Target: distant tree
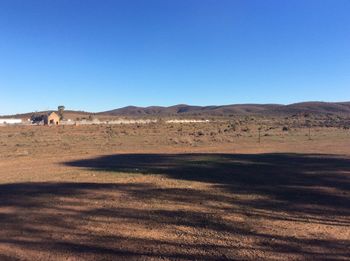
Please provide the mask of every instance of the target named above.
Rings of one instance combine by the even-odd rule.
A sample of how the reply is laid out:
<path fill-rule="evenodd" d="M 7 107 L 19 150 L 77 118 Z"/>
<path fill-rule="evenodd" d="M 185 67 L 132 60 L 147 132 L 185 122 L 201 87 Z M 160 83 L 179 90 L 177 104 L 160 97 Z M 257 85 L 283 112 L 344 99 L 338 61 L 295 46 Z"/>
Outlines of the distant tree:
<path fill-rule="evenodd" d="M 262 142 L 261 141 L 261 132 L 262 128 L 263 127 L 259 126 L 258 131 L 258 143 Z"/>
<path fill-rule="evenodd" d="M 308 139 L 311 140 L 311 132 L 312 122 L 310 120 L 306 120 L 305 122 L 307 127 L 308 127 Z"/>
<path fill-rule="evenodd" d="M 43 123 L 44 120 L 43 115 L 33 114 L 32 114 L 30 119 L 33 124 L 38 124 Z"/>
<path fill-rule="evenodd" d="M 61 120 L 64 118 L 64 114 L 65 106 L 61 106 L 63 105 L 59 106 L 58 107 L 58 113 L 60 117 L 60 121 Z"/>

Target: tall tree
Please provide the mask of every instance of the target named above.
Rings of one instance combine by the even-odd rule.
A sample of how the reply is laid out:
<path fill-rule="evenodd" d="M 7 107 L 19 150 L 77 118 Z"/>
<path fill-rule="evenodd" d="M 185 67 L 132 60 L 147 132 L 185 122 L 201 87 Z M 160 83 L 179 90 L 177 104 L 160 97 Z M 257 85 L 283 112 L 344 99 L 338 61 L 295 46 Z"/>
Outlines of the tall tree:
<path fill-rule="evenodd" d="M 60 117 L 60 121 L 61 120 L 64 118 L 64 114 L 65 106 L 61 106 L 63 105 L 59 106 L 58 107 L 58 113 Z"/>

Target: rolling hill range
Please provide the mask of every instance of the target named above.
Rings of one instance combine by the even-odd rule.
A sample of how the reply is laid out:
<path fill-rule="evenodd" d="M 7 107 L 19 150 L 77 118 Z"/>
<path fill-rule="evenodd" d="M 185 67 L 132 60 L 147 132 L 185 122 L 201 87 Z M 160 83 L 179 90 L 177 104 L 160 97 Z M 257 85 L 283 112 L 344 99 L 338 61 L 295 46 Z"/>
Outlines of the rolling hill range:
<path fill-rule="evenodd" d="M 228 116 L 237 114 L 242 115 L 260 114 L 267 115 L 274 115 L 302 113 L 327 114 L 350 114 L 350 102 L 340 102 L 336 103 L 322 102 L 304 102 L 287 105 L 271 104 L 240 104 L 217 106 L 194 106 L 182 104 L 168 107 L 153 106 L 149 107 L 142 107 L 130 106 L 118 109 L 102 112 L 97 114 L 105 115 L 128 116 L 183 116 L 189 115 L 196 116 Z"/>
<path fill-rule="evenodd" d="M 66 118 L 86 118 L 90 115 L 94 115 L 100 117 L 158 117 L 176 116 L 179 117 L 194 116 L 198 116 L 202 117 L 207 116 L 224 116 L 226 117 L 236 115 L 289 115 L 303 113 L 321 114 L 350 115 L 350 102 L 303 102 L 286 105 L 274 104 L 239 104 L 216 106 L 194 106 L 182 104 L 166 107 L 157 106 L 143 107 L 129 106 L 112 110 L 101 112 L 90 112 L 66 110 L 65 113 Z M 26 113 L 13 115 L 1 116 L 2 117 L 29 118 L 34 113 Z M 38 112 L 39 114 L 46 111 Z"/>

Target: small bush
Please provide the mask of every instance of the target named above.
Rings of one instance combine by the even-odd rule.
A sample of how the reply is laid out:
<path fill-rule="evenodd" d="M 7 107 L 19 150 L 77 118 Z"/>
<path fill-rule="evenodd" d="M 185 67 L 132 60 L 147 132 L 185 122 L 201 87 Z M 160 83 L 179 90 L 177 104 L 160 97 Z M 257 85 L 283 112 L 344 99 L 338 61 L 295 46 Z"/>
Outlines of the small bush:
<path fill-rule="evenodd" d="M 204 134 L 204 132 L 202 131 L 198 131 L 197 134 L 197 136 L 203 136 Z"/>

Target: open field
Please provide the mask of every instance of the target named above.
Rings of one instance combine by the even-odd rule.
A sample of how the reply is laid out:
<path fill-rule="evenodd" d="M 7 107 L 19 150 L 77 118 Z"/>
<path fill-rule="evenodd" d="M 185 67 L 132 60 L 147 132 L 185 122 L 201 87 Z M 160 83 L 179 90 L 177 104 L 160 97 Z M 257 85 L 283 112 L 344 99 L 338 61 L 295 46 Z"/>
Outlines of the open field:
<path fill-rule="evenodd" d="M 258 125 L 248 120 L 241 124 L 224 121 L 207 123 L 173 124 L 160 123 L 121 125 L 99 125 L 47 127 L 41 126 L 0 126 L 0 260 L 211 260 L 242 259 L 246 260 L 267 259 L 273 260 L 332 259 L 344 260 L 348 258 L 350 245 L 350 130 L 344 128 L 326 127 L 317 124 L 309 130 L 306 126 L 289 124 L 286 130 L 281 130 L 285 123 L 267 122 Z M 258 126 L 262 126 L 259 144 Z"/>

